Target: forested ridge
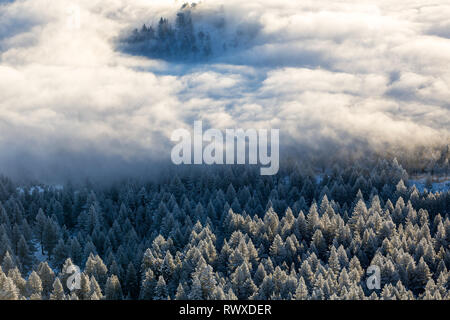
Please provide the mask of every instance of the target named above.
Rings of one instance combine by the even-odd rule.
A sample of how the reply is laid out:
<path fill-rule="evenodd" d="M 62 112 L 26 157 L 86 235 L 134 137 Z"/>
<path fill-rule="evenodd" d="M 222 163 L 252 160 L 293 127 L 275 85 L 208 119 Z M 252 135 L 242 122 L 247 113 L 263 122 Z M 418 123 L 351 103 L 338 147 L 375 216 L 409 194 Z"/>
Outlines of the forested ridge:
<path fill-rule="evenodd" d="M 351 166 L 336 167 L 319 175 L 310 169 L 294 166 L 283 168 L 277 176 L 260 176 L 257 169 L 240 166 L 181 171 L 174 170 L 152 181 L 126 181 L 106 187 L 87 182 L 83 185 L 24 187 L 5 177 L 0 178 L 0 299 L 77 299 L 81 300 L 114 299 L 449 299 L 450 237 L 450 192 L 432 193 L 426 190 L 420 193 L 415 186 L 408 186 L 408 175 L 397 161 L 380 160 L 372 163 L 356 163 Z M 370 264 L 381 268 L 381 290 L 369 290 L 366 285 L 366 270 Z M 81 288 L 70 292 L 66 285 L 72 263 L 81 269 Z"/>
<path fill-rule="evenodd" d="M 122 45 L 124 50 L 131 53 L 140 54 L 154 58 L 158 58 L 170 60 L 189 60 L 204 59 L 210 57 L 212 53 L 212 46 L 210 33 L 206 31 L 200 31 L 196 32 L 193 21 L 191 16 L 191 6 L 185 4 L 176 15 L 175 28 L 167 18 L 161 17 L 156 27 L 151 25 L 144 24 L 140 29 L 134 29 L 131 35 L 127 35 L 122 41 Z M 196 5 L 192 4 L 192 10 Z"/>
<path fill-rule="evenodd" d="M 197 7 L 201 5 L 195 3 L 189 4 L 185 3 L 177 12 L 176 15 L 172 20 L 166 17 L 160 17 L 157 23 L 145 23 L 138 28 L 135 28 L 121 37 L 118 42 L 119 48 L 128 53 L 133 54 L 171 61 L 189 62 L 206 61 L 211 58 L 239 48 L 246 48 L 258 32 L 258 27 L 244 24 L 236 26 L 229 26 L 223 11 L 211 13 L 213 15 L 205 19 L 201 13 L 197 13 Z"/>

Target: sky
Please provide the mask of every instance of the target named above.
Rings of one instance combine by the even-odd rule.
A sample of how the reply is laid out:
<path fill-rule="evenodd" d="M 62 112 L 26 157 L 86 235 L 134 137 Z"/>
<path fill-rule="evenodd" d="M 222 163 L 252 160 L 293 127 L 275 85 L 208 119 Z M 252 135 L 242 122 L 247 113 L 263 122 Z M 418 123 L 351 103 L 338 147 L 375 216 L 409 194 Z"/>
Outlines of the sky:
<path fill-rule="evenodd" d="M 154 161 L 170 161 L 171 133 L 177 128 L 192 128 L 194 121 L 199 120 L 214 128 L 279 128 L 282 145 L 288 150 L 315 152 L 346 150 L 411 150 L 415 147 L 448 144 L 450 140 L 450 3 L 446 1 L 343 1 L 205 0 L 196 9 L 202 23 L 208 24 L 222 18 L 226 23 L 226 39 L 232 40 L 238 29 L 248 38 L 248 46 L 203 63 L 174 63 L 129 55 L 118 49 L 118 39 L 143 23 L 154 24 L 163 16 L 173 20 L 182 1 L 144 0 L 28 0 L 0 1 L 0 172 L 7 175 L 43 179 L 59 179 L 68 175 L 108 177 L 118 173 L 127 174 L 139 168 L 150 170 Z"/>

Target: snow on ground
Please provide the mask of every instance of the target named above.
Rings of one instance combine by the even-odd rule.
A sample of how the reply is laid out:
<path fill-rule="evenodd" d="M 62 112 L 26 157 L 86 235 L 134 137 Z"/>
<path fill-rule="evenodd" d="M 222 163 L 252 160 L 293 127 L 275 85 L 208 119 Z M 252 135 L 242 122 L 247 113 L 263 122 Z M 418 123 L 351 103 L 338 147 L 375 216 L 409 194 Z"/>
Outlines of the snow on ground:
<path fill-rule="evenodd" d="M 44 189 L 40 186 L 33 186 L 29 188 L 30 189 L 23 187 L 17 187 L 16 190 L 20 193 L 22 194 L 25 193 L 25 190 L 28 190 L 29 195 L 32 195 L 35 190 L 39 193 L 43 193 L 44 191 Z"/>
<path fill-rule="evenodd" d="M 446 192 L 450 191 L 450 179 L 445 178 L 447 179 L 441 179 L 440 181 L 434 182 L 432 184 L 432 189 L 428 191 L 437 192 Z M 426 187 L 426 178 L 419 178 L 415 179 L 410 179 L 409 182 L 411 186 L 415 185 L 417 189 L 421 192 L 423 192 Z"/>
<path fill-rule="evenodd" d="M 40 186 L 34 186 L 29 189 L 29 194 L 31 195 L 36 189 L 38 193 L 43 193 L 44 191 L 44 189 Z"/>
<path fill-rule="evenodd" d="M 31 195 L 32 195 L 35 190 L 39 193 L 43 193 L 45 190 L 50 191 L 59 191 L 64 189 L 63 185 L 57 185 L 43 186 L 35 185 L 37 186 L 25 187 L 21 186 L 16 188 L 17 192 L 21 194 L 25 193 L 25 190 L 28 190 L 28 194 Z"/>
<path fill-rule="evenodd" d="M 34 256 L 39 262 L 48 261 L 48 255 L 44 253 L 43 255 L 42 252 L 42 247 L 40 242 L 36 240 L 33 240 L 34 248 L 35 246 L 36 250 L 34 253 Z"/>

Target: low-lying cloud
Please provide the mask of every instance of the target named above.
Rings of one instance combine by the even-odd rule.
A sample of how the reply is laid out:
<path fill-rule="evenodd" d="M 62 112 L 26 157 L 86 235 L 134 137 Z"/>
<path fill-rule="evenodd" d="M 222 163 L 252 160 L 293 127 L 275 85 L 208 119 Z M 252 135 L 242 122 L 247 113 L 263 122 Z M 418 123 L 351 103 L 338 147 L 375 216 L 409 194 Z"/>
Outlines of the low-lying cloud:
<path fill-rule="evenodd" d="M 173 1 L 113 0 L 104 1 L 88 0 L 18 0 L 0 3 L 0 171 L 11 176 L 26 175 L 33 178 L 60 179 L 67 173 L 90 176 L 107 176 L 123 172 L 127 174 L 154 161 L 170 161 L 170 132 L 181 127 L 191 128 L 195 119 L 217 128 L 281 128 L 281 143 L 302 150 L 320 151 L 330 146 L 355 148 L 357 144 L 376 150 L 447 144 L 450 140 L 450 51 L 449 24 L 450 6 L 443 0 L 430 5 L 428 1 L 416 1 L 412 4 L 387 1 L 341 2 L 327 1 L 204 1 L 196 9 L 205 20 L 223 16 L 228 26 L 230 40 L 238 27 L 252 26 L 250 45 L 208 61 L 188 64 L 170 62 L 125 54 L 117 48 L 117 39 L 143 24 L 156 24 L 161 16 L 173 19 L 182 3 Z"/>

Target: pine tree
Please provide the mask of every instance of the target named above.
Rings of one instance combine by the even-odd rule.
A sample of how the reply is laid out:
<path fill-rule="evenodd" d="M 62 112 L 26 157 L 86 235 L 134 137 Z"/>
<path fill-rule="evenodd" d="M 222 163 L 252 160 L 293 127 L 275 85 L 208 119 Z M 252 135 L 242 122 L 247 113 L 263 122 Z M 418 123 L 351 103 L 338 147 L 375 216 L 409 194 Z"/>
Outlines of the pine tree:
<path fill-rule="evenodd" d="M 47 252 L 49 256 L 51 256 L 56 245 L 58 240 L 59 234 L 58 235 L 59 232 L 57 223 L 50 219 L 47 219 L 42 232 L 42 243 L 43 247 Z"/>
<path fill-rule="evenodd" d="M 44 230 L 47 223 L 47 218 L 44 213 L 42 209 L 40 208 L 36 216 L 36 231 L 39 241 L 41 248 L 41 253 L 44 254 L 44 248 L 43 244 L 44 240 Z"/>
<path fill-rule="evenodd" d="M 106 280 L 107 280 L 108 270 L 102 259 L 101 259 L 99 255 L 94 255 L 91 253 L 88 258 L 86 262 L 85 268 L 85 272 L 87 276 L 94 276 L 99 283 L 101 287 L 105 284 Z"/>
<path fill-rule="evenodd" d="M 77 238 L 78 237 L 76 237 L 72 239 L 70 243 L 70 256 L 73 261 L 76 265 L 81 265 L 82 261 L 82 251 L 81 246 Z"/>
<path fill-rule="evenodd" d="M 417 292 L 418 292 L 424 289 L 427 283 L 431 278 L 431 274 L 428 266 L 425 262 L 423 258 L 420 258 L 420 260 L 416 267 L 414 271 L 414 276 L 412 279 L 411 288 Z"/>
<path fill-rule="evenodd" d="M 230 276 L 232 285 L 233 286 L 233 290 L 239 299 L 247 299 L 255 293 L 257 289 L 251 277 L 247 264 L 245 262 L 240 266 L 238 267 L 234 273 Z"/>
<path fill-rule="evenodd" d="M 26 289 L 27 295 L 30 299 L 35 300 L 40 300 L 42 297 L 42 290 L 43 292 L 42 282 L 38 274 L 34 271 L 30 274 L 30 275 L 26 283 Z"/>
<path fill-rule="evenodd" d="M 18 291 L 19 296 L 26 296 L 27 292 L 26 291 L 26 281 L 22 276 L 18 268 L 16 266 L 14 269 L 10 269 L 7 275 L 8 278 L 12 280 Z"/>
<path fill-rule="evenodd" d="M 15 268 L 16 266 L 12 257 L 9 252 L 10 251 L 7 251 L 3 259 L 2 268 L 3 272 L 7 274 L 9 271 L 10 270 Z"/>
<path fill-rule="evenodd" d="M 37 272 L 38 275 L 41 280 L 43 289 L 42 293 L 44 297 L 48 297 L 50 294 L 52 290 L 55 279 L 55 275 L 53 271 L 49 266 L 47 262 L 41 262 L 38 267 Z"/>
<path fill-rule="evenodd" d="M 154 291 L 156 286 L 156 282 L 154 274 L 152 270 L 148 269 L 145 274 L 144 279 L 142 282 L 140 295 L 140 299 L 145 300 L 152 300 L 154 296 Z"/>
<path fill-rule="evenodd" d="M 56 278 L 52 286 L 53 288 L 53 289 L 50 295 L 50 300 L 65 300 L 66 298 L 63 287 L 59 278 Z"/>
<path fill-rule="evenodd" d="M 176 291 L 175 299 L 178 300 L 187 300 L 188 298 L 188 296 L 185 291 L 184 287 L 180 282 L 179 284 Z"/>
<path fill-rule="evenodd" d="M 205 299 L 203 295 L 202 287 L 199 279 L 197 278 L 199 277 L 194 277 L 192 283 L 192 284 L 189 295 L 188 296 L 190 300 L 203 300 Z"/>
<path fill-rule="evenodd" d="M 105 287 L 105 299 L 108 300 L 121 300 L 123 297 L 122 289 L 118 278 L 116 275 L 111 275 L 113 276 L 108 277 Z"/>
<path fill-rule="evenodd" d="M 1 275 L 0 276 L 0 300 L 18 300 L 19 296 L 18 290 L 12 280 L 7 277 L 3 274 Z"/>
<path fill-rule="evenodd" d="M 166 283 L 163 277 L 164 276 L 159 276 L 156 286 L 154 290 L 154 300 L 166 300 L 168 296 L 167 288 Z"/>
<path fill-rule="evenodd" d="M 253 279 L 256 286 L 260 286 L 264 279 L 267 275 L 263 265 L 261 263 L 259 264 L 254 276 L 254 279 Z"/>
<path fill-rule="evenodd" d="M 26 272 L 30 271 L 33 263 L 33 258 L 30 252 L 30 250 L 28 244 L 23 235 L 21 235 L 17 247 L 17 256 L 20 263 L 24 272 Z"/>
<path fill-rule="evenodd" d="M 77 292 L 77 294 L 80 300 L 90 300 L 91 294 L 91 283 L 89 277 L 83 272 L 80 277 L 80 288 Z"/>
<path fill-rule="evenodd" d="M 277 234 L 270 248 L 269 252 L 271 257 L 273 258 L 279 263 L 285 259 L 286 254 L 283 241 L 280 236 L 280 235 Z"/>
<path fill-rule="evenodd" d="M 134 299 L 138 296 L 139 292 L 139 286 L 136 271 L 134 265 L 130 262 L 127 269 L 126 280 L 126 285 L 129 296 Z"/>
<path fill-rule="evenodd" d="M 90 300 L 99 300 L 103 299 L 103 295 L 100 286 L 93 275 L 90 278 Z"/>
<path fill-rule="evenodd" d="M 59 239 L 59 240 L 53 251 L 53 259 L 54 265 L 58 267 L 58 268 L 62 266 L 65 260 L 69 255 L 68 249 L 65 244 L 63 240 L 64 239 Z"/>
<path fill-rule="evenodd" d="M 301 276 L 298 282 L 298 285 L 295 292 L 295 299 L 298 300 L 304 300 L 308 299 L 308 289 L 304 280 Z"/>

